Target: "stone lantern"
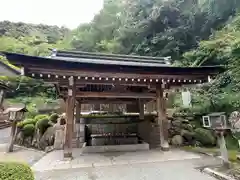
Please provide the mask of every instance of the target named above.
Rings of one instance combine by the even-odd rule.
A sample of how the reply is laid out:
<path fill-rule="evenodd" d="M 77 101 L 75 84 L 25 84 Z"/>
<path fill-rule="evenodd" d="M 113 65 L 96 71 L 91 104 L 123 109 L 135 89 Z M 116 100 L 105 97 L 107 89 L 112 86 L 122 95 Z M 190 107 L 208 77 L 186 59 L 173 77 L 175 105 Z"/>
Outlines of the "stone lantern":
<path fill-rule="evenodd" d="M 221 157 L 224 165 L 228 167 L 229 167 L 230 164 L 228 158 L 228 152 L 226 146 L 226 144 L 224 136 L 224 132 L 228 129 L 230 129 L 230 128 L 227 123 L 226 118 L 226 116 L 224 112 L 215 112 L 217 113 L 212 113 L 202 117 L 203 127 L 212 129 L 213 130 L 214 130 L 217 135 L 219 147 L 220 147 Z"/>
<path fill-rule="evenodd" d="M 24 119 L 24 115 L 27 110 L 25 106 L 26 105 L 21 104 L 19 105 L 15 105 L 6 109 L 4 112 L 4 114 L 8 114 L 8 121 L 10 121 L 12 126 L 11 129 L 11 138 L 10 143 L 8 147 L 8 152 L 12 152 L 13 150 L 13 146 L 15 138 L 16 132 L 16 126 L 18 122 L 23 120 Z"/>
<path fill-rule="evenodd" d="M 229 127 L 228 128 L 226 117 L 225 112 L 214 112 L 202 117 L 202 118 L 203 127 L 214 129 L 220 129 L 218 128 L 224 129 L 228 129 Z"/>

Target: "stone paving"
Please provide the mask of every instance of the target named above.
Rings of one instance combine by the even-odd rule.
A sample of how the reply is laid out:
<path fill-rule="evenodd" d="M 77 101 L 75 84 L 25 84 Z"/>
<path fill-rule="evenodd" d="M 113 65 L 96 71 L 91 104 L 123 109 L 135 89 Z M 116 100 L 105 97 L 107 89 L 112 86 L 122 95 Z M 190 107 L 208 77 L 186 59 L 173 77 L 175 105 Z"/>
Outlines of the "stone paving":
<path fill-rule="evenodd" d="M 153 180 L 157 179 L 166 180 L 215 180 L 214 178 L 202 173 L 194 168 L 201 166 L 206 166 L 219 164 L 219 161 L 213 158 L 207 157 L 203 157 L 199 155 L 179 150 L 172 150 L 168 152 L 161 152 L 160 150 L 156 150 L 133 152 L 98 153 L 86 154 L 81 154 L 80 149 L 74 149 L 73 153 L 75 158 L 71 161 L 63 159 L 63 152 L 60 150 L 51 152 L 47 154 L 43 152 L 24 148 L 16 146 L 14 146 L 14 152 L 10 153 L 5 153 L 9 140 L 10 128 L 0 130 L 0 161 L 7 161 L 24 162 L 32 165 L 36 180 Z"/>
<path fill-rule="evenodd" d="M 80 168 L 71 168 L 63 170 L 46 171 L 42 172 L 36 172 L 35 175 L 36 180 L 194 180 L 216 180 L 216 179 L 195 169 L 191 162 L 182 160 L 180 161 L 153 162 L 151 163 L 141 163 L 118 165 L 92 167 Z"/>
<path fill-rule="evenodd" d="M 62 169 L 73 168 L 92 167 L 118 165 L 131 164 L 142 163 L 157 162 L 161 162 L 175 160 L 200 159 L 199 155 L 179 150 L 174 150 L 166 152 L 163 152 L 159 150 L 144 151 L 132 152 L 126 152 L 104 153 L 97 153 L 81 154 L 79 149 L 74 149 L 73 152 L 74 160 L 63 160 L 63 151 L 61 150 L 51 152 L 44 156 L 41 160 L 34 164 L 32 168 L 36 171 L 40 171 L 57 170 Z"/>
<path fill-rule="evenodd" d="M 7 147 L 10 140 L 10 133 L 11 129 L 10 128 L 0 129 L 0 161 L 10 162 L 8 161 L 17 162 L 23 162 L 28 164 L 31 165 L 33 164 L 40 159 L 45 154 L 44 152 L 25 148 L 14 145 L 14 151 L 10 153 L 6 153 Z"/>
<path fill-rule="evenodd" d="M 220 163 L 208 157 L 204 157 L 191 153 L 179 150 L 174 150 L 167 152 L 162 152 L 158 150 L 145 151 L 141 152 L 101 153 L 103 154 L 97 153 L 77 155 L 77 150 L 74 150 L 75 157 L 72 161 L 62 160 L 62 151 L 55 151 L 48 154 L 32 166 L 32 168 L 35 172 L 36 180 L 111 180 L 139 180 L 137 179 L 152 180 L 158 179 L 165 180 L 193 180 L 214 180 L 214 178 L 202 173 L 195 168 L 200 166 L 213 165 Z"/>

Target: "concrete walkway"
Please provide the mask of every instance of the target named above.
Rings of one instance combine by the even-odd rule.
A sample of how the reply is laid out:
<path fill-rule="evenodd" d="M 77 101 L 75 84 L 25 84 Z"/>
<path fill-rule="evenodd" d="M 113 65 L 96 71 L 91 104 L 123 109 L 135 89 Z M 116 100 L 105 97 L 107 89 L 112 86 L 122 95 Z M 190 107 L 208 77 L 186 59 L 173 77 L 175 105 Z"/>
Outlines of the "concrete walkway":
<path fill-rule="evenodd" d="M 36 180 L 142 180 L 140 179 L 149 180 L 178 180 L 214 180 L 214 178 L 200 172 L 196 167 L 218 164 L 220 162 L 208 157 L 204 157 L 191 153 L 179 150 L 174 150 L 167 152 L 162 152 L 158 150 L 145 151 L 141 152 L 111 153 L 105 153 L 101 154 L 97 153 L 91 154 L 77 155 L 77 150 L 74 151 L 75 157 L 72 161 L 67 161 L 62 159 L 62 151 L 55 151 L 48 154 L 32 166 L 32 168 L 35 172 L 36 176 Z"/>

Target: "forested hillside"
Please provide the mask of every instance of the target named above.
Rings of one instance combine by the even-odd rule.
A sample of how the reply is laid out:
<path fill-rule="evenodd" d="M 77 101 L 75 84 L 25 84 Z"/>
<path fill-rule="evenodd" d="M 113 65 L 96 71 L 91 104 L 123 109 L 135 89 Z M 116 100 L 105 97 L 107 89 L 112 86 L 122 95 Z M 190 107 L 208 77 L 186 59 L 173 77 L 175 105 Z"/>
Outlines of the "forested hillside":
<path fill-rule="evenodd" d="M 79 27 L 71 31 L 66 28 L 61 28 L 54 26 L 34 25 L 22 23 L 0 22 L 0 51 L 4 50 L 42 56 L 49 53 L 49 48 L 68 49 L 87 51 L 114 53 L 146 55 L 155 56 L 171 56 L 173 60 L 173 64 L 178 66 L 227 65 L 227 72 L 219 77 L 212 85 L 203 89 L 193 92 L 194 97 L 193 102 L 199 110 L 199 103 L 202 111 L 221 110 L 230 110 L 240 108 L 240 96 L 239 89 L 240 75 L 239 68 L 240 63 L 239 59 L 240 51 L 240 16 L 238 13 L 240 6 L 240 0 L 137 0 L 105 0 L 103 9 L 94 18 L 90 23 L 80 25 Z M 174 104 L 178 107 L 178 102 Z"/>
<path fill-rule="evenodd" d="M 52 47 L 61 48 L 69 48 L 70 37 L 71 33 L 69 29 L 65 28 L 64 27 L 60 28 L 56 26 L 39 25 L 35 25 L 22 23 L 14 23 L 6 21 L 2 21 L 4 22 L 0 22 L 0 51 L 11 51 L 21 53 L 29 54 L 39 56 L 46 55 L 48 52 L 48 48 L 54 48 Z"/>

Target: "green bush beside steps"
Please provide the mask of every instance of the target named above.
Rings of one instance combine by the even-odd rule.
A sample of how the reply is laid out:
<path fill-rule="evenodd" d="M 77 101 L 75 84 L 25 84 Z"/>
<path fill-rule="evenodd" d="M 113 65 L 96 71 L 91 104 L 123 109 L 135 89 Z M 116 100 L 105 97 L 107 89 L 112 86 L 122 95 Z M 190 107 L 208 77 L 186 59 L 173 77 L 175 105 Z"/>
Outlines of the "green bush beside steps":
<path fill-rule="evenodd" d="M 28 165 L 20 163 L 10 162 L 0 162 L 0 180 L 34 180 L 34 176 L 32 171 Z"/>

